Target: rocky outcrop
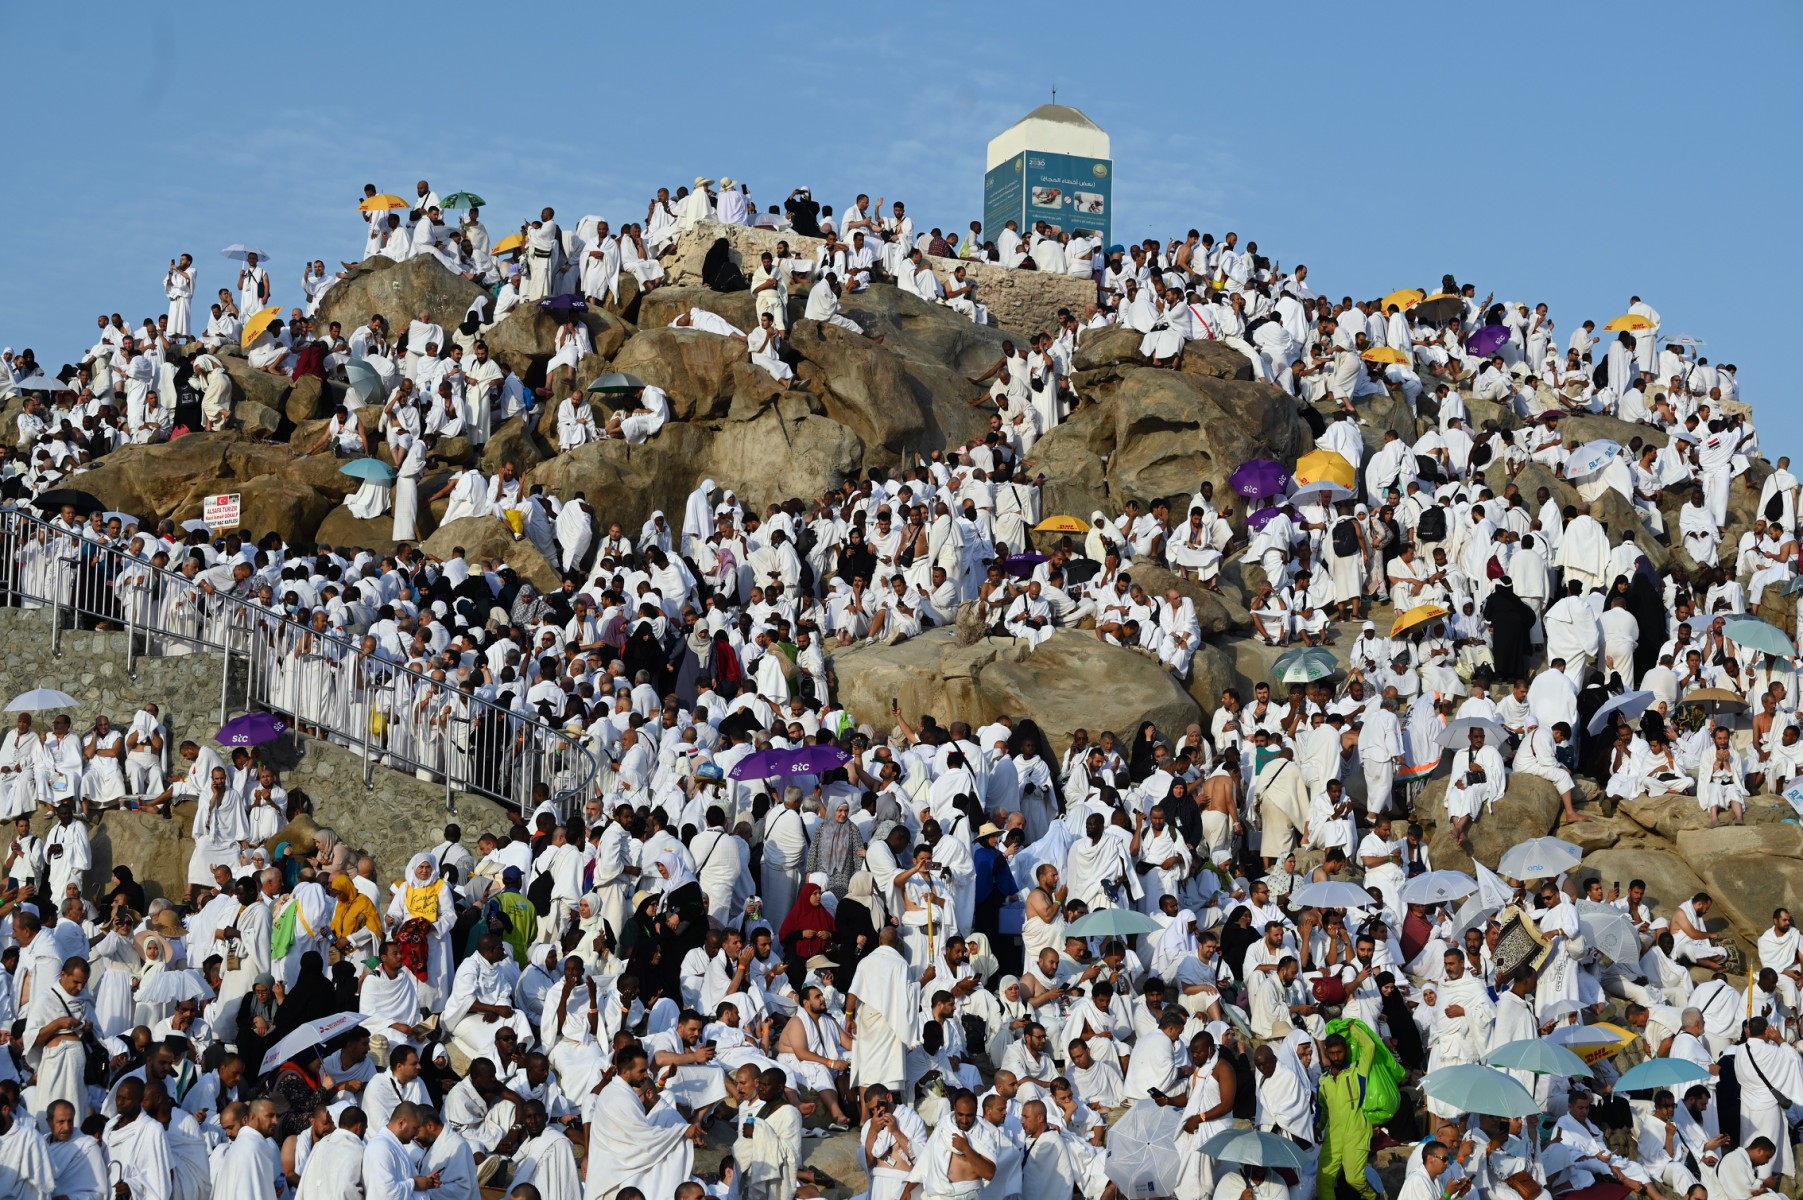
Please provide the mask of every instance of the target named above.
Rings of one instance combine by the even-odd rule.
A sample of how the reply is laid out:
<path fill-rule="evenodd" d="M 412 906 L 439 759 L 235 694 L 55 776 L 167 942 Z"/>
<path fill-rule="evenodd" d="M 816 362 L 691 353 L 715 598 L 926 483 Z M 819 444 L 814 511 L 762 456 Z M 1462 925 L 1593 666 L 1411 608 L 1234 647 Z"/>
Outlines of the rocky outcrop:
<path fill-rule="evenodd" d="M 1080 317 L 1095 299 L 1095 286 L 1089 275 L 1071 276 L 1010 269 L 996 264 L 928 257 L 928 261 L 942 282 L 951 279 L 955 267 L 965 265 L 968 279 L 975 284 L 977 300 L 987 306 L 994 327 L 1024 334 L 1056 330 L 1059 309 L 1068 309 Z M 795 234 L 706 222 L 679 237 L 675 258 L 665 261 L 671 284 L 702 284 L 701 266 L 708 250 L 719 237 L 726 237 L 734 260 L 748 275 L 766 249 L 774 253 L 778 241 L 786 241 L 793 253 L 812 259 L 822 241 Z M 641 301 L 640 317 L 643 321 L 645 301 Z"/>
<path fill-rule="evenodd" d="M 591 443 L 543 462 L 527 473 L 528 484 L 543 484 L 548 492 L 566 499 L 580 492 L 606 517 L 634 531 L 654 511 L 680 515 L 686 495 L 706 476 L 755 507 L 792 498 L 811 498 L 860 473 L 864 448 L 850 428 L 811 412 L 805 398 L 789 393 L 746 420 L 726 420 L 716 427 L 675 421 L 644 445 L 634 446 L 618 439 Z"/>
<path fill-rule="evenodd" d="M 529 305 L 517 308 L 503 320 L 483 332 L 482 336 L 496 360 L 505 364 L 530 388 L 545 385 L 547 365 L 556 352 L 556 335 L 561 327 L 564 315 Z M 587 328 L 594 346 L 593 362 L 578 368 L 577 383 L 584 386 L 607 369 L 605 363 L 616 355 L 632 333 L 632 327 L 619 317 L 602 311 L 592 310 L 575 315 Z"/>
<path fill-rule="evenodd" d="M 1074 729 L 1086 728 L 1093 737 L 1107 729 L 1127 738 L 1141 721 L 1153 721 L 1161 730 L 1180 731 L 1199 716 L 1197 706 L 1176 680 L 1156 662 L 1133 651 L 1107 645 L 1086 632 L 1060 631 L 1032 651 L 1014 638 L 990 637 L 963 646 L 951 628 L 933 630 L 893 647 L 869 646 L 836 651 L 831 658 L 840 700 L 856 719 L 886 731 L 893 723 L 891 699 L 910 717 L 930 712 L 942 722 L 963 720 L 975 727 L 1002 715 L 1031 716 L 1059 751 L 1068 746 Z"/>
<path fill-rule="evenodd" d="M 1169 369 L 1133 368 L 1105 386 L 1065 421 L 1040 439 L 1028 461 L 1031 468 L 1045 472 L 1044 511 L 1074 513 L 1085 517 L 1094 510 L 1116 513 L 1129 497 L 1146 502 L 1157 496 L 1188 498 L 1205 479 L 1213 482 L 1219 494 L 1227 494 L 1227 477 L 1244 461 L 1265 458 L 1293 461 L 1313 444 L 1292 398 L 1262 383 L 1218 379 Z"/>
<path fill-rule="evenodd" d="M 368 259 L 325 292 L 315 320 L 322 329 L 337 320 L 347 335 L 377 314 L 384 316 L 396 338 L 421 311 L 430 311 L 433 322 L 448 330 L 461 322 L 471 303 L 486 290 L 479 285 L 451 273 L 438 260 L 428 255 L 397 263 L 382 257 Z"/>
<path fill-rule="evenodd" d="M 522 578 L 542 591 L 556 590 L 560 585 L 561 576 L 556 564 L 550 561 L 532 541 L 523 538 L 516 540 L 509 525 L 496 516 L 461 518 L 439 528 L 425 541 L 422 549 L 428 556 L 448 560 L 459 546 L 469 562 L 504 562 Z"/>

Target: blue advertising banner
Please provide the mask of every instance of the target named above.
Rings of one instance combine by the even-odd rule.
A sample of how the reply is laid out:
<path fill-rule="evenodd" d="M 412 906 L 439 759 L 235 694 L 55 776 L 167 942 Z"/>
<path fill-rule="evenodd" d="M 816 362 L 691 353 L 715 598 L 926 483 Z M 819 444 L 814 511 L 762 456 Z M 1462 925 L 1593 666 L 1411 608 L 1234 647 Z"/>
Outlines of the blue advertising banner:
<path fill-rule="evenodd" d="M 1016 220 L 1023 235 L 1041 220 L 1058 230 L 1071 231 L 1079 228 L 1100 231 L 1104 245 L 1110 242 L 1112 221 L 1112 163 L 1107 160 L 1027 150 L 985 174 L 984 218 L 986 239 L 994 240 L 1008 219 Z"/>

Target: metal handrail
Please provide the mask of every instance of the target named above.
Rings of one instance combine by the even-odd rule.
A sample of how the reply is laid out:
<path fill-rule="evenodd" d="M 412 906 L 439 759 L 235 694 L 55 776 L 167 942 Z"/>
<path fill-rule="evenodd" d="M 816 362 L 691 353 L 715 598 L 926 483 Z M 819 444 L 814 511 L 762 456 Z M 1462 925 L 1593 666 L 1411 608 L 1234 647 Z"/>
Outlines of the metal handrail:
<path fill-rule="evenodd" d="M 126 667 L 135 673 L 136 658 L 209 650 L 222 653 L 220 719 L 223 724 L 234 665 L 243 668 L 245 704 L 289 716 L 297 733 L 329 739 L 362 755 L 365 785 L 373 787 L 375 765 L 383 765 L 445 784 L 447 809 L 460 789 L 523 809 L 537 783 L 544 782 L 563 812 L 600 791 L 601 766 L 583 739 L 396 662 L 363 654 L 358 642 L 313 629 L 238 593 L 205 589 L 179 572 L 154 565 L 62 525 L 14 508 L 0 521 L 0 601 L 11 607 L 49 607 L 52 611 L 52 650 L 59 656 L 65 611 L 72 625 L 115 626 L 125 634 Z"/>

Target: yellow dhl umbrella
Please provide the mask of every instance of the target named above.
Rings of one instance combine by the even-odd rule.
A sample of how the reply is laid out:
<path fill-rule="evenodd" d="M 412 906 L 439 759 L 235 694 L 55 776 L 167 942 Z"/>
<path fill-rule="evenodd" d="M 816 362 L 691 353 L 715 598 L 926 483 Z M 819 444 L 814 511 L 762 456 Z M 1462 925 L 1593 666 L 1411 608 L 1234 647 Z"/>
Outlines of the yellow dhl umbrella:
<path fill-rule="evenodd" d="M 261 336 L 279 316 L 281 311 L 281 305 L 272 305 L 254 314 L 247 321 L 241 333 L 241 348 L 247 348 Z"/>
<path fill-rule="evenodd" d="M 1366 351 L 1360 357 L 1365 361 L 1386 364 L 1406 365 L 1410 361 L 1408 356 L 1396 348 L 1385 346 L 1379 346 Z"/>
<path fill-rule="evenodd" d="M 1033 528 L 1036 532 L 1086 533 L 1091 528 L 1085 521 L 1070 515 L 1055 515 L 1044 520 Z"/>
<path fill-rule="evenodd" d="M 1399 615 L 1393 622 L 1391 635 L 1395 636 L 1414 628 L 1449 615 L 1449 610 L 1442 606 L 1429 604 L 1415 607 Z"/>
<path fill-rule="evenodd" d="M 1619 316 L 1610 321 L 1602 327 L 1605 332 L 1641 332 L 1650 330 L 1654 327 L 1652 321 L 1642 315 L 1629 313 Z"/>
<path fill-rule="evenodd" d="M 1334 451 L 1317 448 L 1297 461 L 1292 477 L 1298 485 L 1328 482 L 1350 489 L 1354 487 L 1356 480 L 1356 469 L 1348 459 Z"/>
<path fill-rule="evenodd" d="M 1407 312 L 1426 298 L 1426 294 L 1421 289 L 1407 288 L 1393 292 L 1383 298 L 1380 303 L 1380 311 L 1387 313 L 1390 306 L 1395 305 L 1402 311 Z"/>
<path fill-rule="evenodd" d="M 524 234 L 515 233 L 503 239 L 492 247 L 491 254 L 498 256 L 521 248 L 524 244 Z"/>
<path fill-rule="evenodd" d="M 1586 1027 L 1589 1031 L 1604 1031 L 1616 1035 L 1617 1039 L 1614 1043 L 1603 1043 L 1568 1047 L 1588 1065 L 1593 1065 L 1602 1060 L 1618 1053 L 1634 1041 L 1636 1035 L 1612 1023 L 1600 1022 Z"/>
<path fill-rule="evenodd" d="M 379 194 L 362 201 L 358 206 L 360 211 L 367 212 L 375 212 L 408 209 L 412 207 L 407 200 L 392 194 Z"/>

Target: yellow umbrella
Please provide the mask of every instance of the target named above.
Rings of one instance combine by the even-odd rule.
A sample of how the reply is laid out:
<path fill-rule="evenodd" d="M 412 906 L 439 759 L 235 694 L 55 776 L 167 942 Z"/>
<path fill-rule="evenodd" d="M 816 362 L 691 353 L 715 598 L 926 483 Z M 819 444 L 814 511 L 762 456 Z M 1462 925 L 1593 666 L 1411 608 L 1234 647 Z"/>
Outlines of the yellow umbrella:
<path fill-rule="evenodd" d="M 1380 346 L 1366 351 L 1360 356 L 1363 360 L 1376 363 L 1406 365 L 1410 361 L 1408 356 L 1395 347 Z"/>
<path fill-rule="evenodd" d="M 1045 519 L 1033 529 L 1037 532 L 1086 533 L 1091 528 L 1085 521 L 1070 515 L 1057 515 Z"/>
<path fill-rule="evenodd" d="M 1588 1065 L 1593 1065 L 1605 1058 L 1611 1057 L 1625 1048 L 1635 1040 L 1636 1035 L 1612 1023 L 1599 1022 L 1587 1027 L 1591 1031 L 1604 1031 L 1616 1035 L 1617 1040 L 1612 1043 L 1606 1043 L 1568 1047 Z"/>
<path fill-rule="evenodd" d="M 272 305 L 252 315 L 246 322 L 241 335 L 241 348 L 247 348 L 261 336 L 279 316 L 281 312 L 281 305 Z"/>
<path fill-rule="evenodd" d="M 1298 485 L 1330 482 L 1349 489 L 1356 485 L 1356 469 L 1348 459 L 1334 451 L 1317 448 L 1297 461 L 1292 477 Z"/>
<path fill-rule="evenodd" d="M 407 200 L 392 194 L 379 194 L 363 201 L 358 206 L 360 211 L 369 212 L 409 209 L 411 206 Z"/>
<path fill-rule="evenodd" d="M 524 244 L 524 234 L 515 233 L 503 239 L 492 247 L 491 254 L 498 256 L 521 248 Z"/>
<path fill-rule="evenodd" d="M 1449 610 L 1442 606 L 1429 604 L 1415 607 L 1397 616 L 1392 625 L 1391 636 L 1396 636 L 1408 630 L 1449 615 Z"/>
<path fill-rule="evenodd" d="M 1625 314 L 1610 321 L 1602 327 L 1605 332 L 1640 332 L 1649 330 L 1653 328 L 1653 322 L 1643 316 L 1636 314 Z"/>
<path fill-rule="evenodd" d="M 1387 312 L 1390 306 L 1395 305 L 1401 310 L 1406 312 L 1425 299 L 1426 295 L 1421 289 L 1407 288 L 1393 292 L 1383 298 L 1380 303 L 1380 311 Z"/>

